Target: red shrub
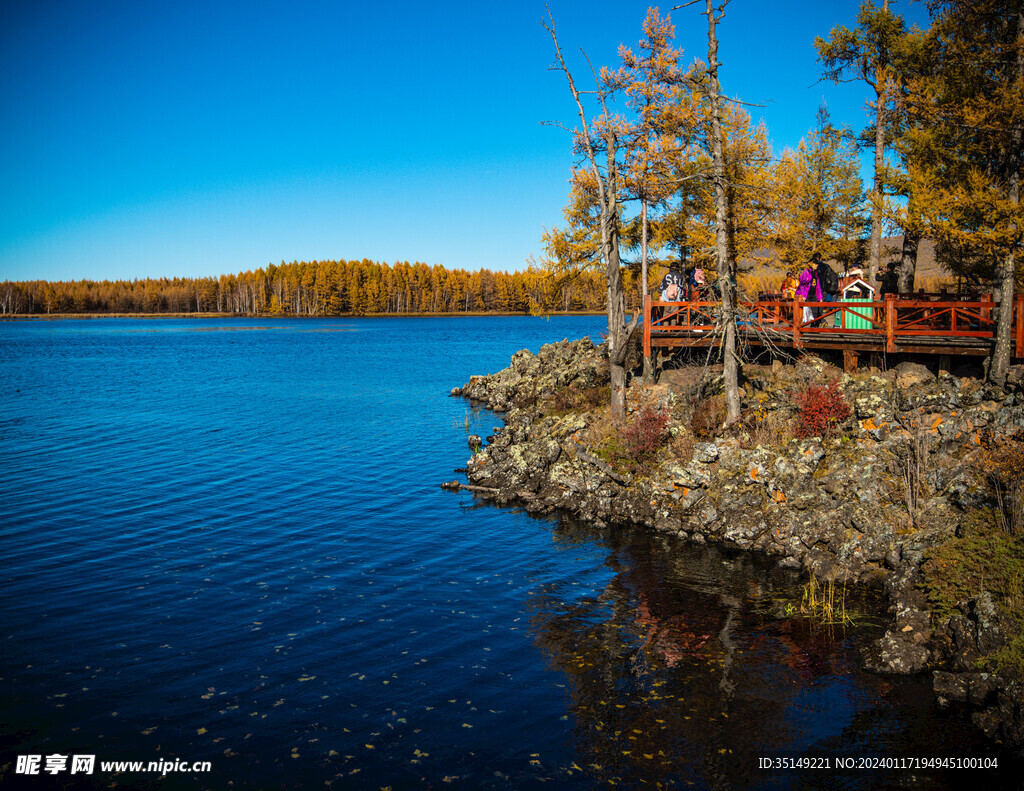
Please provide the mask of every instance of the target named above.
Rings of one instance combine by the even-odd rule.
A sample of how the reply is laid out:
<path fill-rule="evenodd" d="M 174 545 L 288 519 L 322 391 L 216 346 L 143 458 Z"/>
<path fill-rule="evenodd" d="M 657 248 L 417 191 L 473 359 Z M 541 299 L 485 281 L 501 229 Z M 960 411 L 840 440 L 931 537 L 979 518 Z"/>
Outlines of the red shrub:
<path fill-rule="evenodd" d="M 794 399 L 800 410 L 795 435 L 802 437 L 817 436 L 828 437 L 835 433 L 837 426 L 851 416 L 851 411 L 843 396 L 835 380 L 823 387 L 814 385 L 808 387 L 806 391 L 796 393 Z"/>
<path fill-rule="evenodd" d="M 633 459 L 640 460 L 653 454 L 664 443 L 666 436 L 666 428 L 669 418 L 668 414 L 659 410 L 652 409 L 648 406 L 638 413 L 632 422 L 627 425 L 623 432 L 623 438 L 627 452 Z"/>

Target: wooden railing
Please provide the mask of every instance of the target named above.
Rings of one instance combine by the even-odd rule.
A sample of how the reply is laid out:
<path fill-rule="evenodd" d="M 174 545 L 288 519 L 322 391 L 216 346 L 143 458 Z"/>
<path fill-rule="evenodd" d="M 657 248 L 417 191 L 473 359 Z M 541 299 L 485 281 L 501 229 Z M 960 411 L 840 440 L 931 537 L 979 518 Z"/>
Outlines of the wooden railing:
<path fill-rule="evenodd" d="M 901 344 L 926 339 L 932 346 L 955 348 L 954 338 L 994 339 L 999 305 L 987 296 L 970 300 L 950 298 L 944 295 L 915 295 L 915 299 L 898 299 L 891 295 L 881 301 L 855 301 L 813 302 L 764 298 L 755 302 L 740 302 L 737 325 L 765 332 L 776 339 L 791 338 L 793 347 L 800 348 L 806 340 L 835 336 L 836 347 L 841 348 L 844 342 L 852 343 L 874 341 L 889 353 L 898 352 Z M 696 336 L 713 333 L 720 310 L 718 301 L 660 302 L 649 296 L 644 299 L 644 350 L 649 356 L 652 346 L 678 346 L 681 336 L 700 341 Z M 1013 307 L 1013 337 L 1011 355 L 1024 358 L 1024 295 L 1016 295 Z M 813 309 L 819 315 L 804 321 L 804 307 Z"/>

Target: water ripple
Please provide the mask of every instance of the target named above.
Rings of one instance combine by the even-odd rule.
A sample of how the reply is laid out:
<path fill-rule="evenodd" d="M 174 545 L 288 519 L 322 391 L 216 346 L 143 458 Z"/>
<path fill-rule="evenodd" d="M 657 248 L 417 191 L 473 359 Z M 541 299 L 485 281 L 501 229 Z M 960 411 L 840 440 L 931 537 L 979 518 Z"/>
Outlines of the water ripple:
<path fill-rule="evenodd" d="M 500 369 L 516 349 L 599 331 L 601 318 L 415 320 L 1 323 L 0 526 L 6 565 L 0 576 L 0 676 L 8 683 L 0 707 L 0 764 L 26 753 L 96 754 L 100 760 L 173 756 L 214 762 L 212 778 L 124 776 L 129 787 L 373 788 L 590 788 L 608 785 L 786 786 L 793 777 L 756 773 L 756 757 L 781 751 L 910 754 L 927 732 L 932 751 L 983 754 L 993 749 L 966 725 L 934 712 L 926 683 L 893 683 L 858 671 L 856 633 L 834 640 L 779 612 L 798 592 L 793 577 L 743 556 L 683 547 L 638 531 L 590 529 L 567 521 L 536 520 L 515 509 L 476 508 L 470 496 L 438 489 L 467 458 L 464 420 L 483 435 L 499 420 L 445 394 L 472 374 Z M 865 777 L 834 777 L 837 786 L 864 787 Z"/>

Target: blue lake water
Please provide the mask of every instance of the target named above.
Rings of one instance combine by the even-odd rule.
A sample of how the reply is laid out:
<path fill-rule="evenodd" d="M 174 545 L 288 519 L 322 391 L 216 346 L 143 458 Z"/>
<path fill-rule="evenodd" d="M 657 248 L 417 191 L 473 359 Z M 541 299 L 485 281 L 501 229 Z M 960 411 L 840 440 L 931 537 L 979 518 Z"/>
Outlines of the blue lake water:
<path fill-rule="evenodd" d="M 474 374 L 497 371 L 520 349 L 601 332 L 603 317 L 462 318 L 342 320 L 110 320 L 0 323 L 0 608 L 0 785 L 25 788 L 577 788 L 618 787 L 790 788 L 959 787 L 967 783 L 1010 787 L 1020 768 L 956 717 L 936 710 L 925 679 L 888 679 L 859 671 L 857 649 L 885 623 L 874 602 L 864 602 L 862 625 L 838 634 L 785 615 L 785 603 L 799 596 L 799 579 L 754 556 L 683 545 L 641 530 L 604 529 L 497 508 L 439 489 L 468 458 L 466 432 L 488 435 L 501 418 L 446 395 Z M 759 758 L 778 757 L 995 757 L 998 771 L 782 771 L 759 768 Z M 95 771 L 28 776 L 16 770 L 31 755 L 96 756 Z M 101 772 L 100 761 L 210 761 L 210 773 Z"/>

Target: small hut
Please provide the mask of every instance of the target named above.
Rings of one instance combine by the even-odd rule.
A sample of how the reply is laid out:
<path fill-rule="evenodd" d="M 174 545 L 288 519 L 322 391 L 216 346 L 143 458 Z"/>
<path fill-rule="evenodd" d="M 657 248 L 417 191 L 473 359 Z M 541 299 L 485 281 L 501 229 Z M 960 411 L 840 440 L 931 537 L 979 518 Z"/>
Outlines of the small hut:
<path fill-rule="evenodd" d="M 874 301 L 875 293 L 876 289 L 869 284 L 859 275 L 850 274 L 840 279 L 840 292 L 843 301 L 849 301 L 853 300 L 864 301 Z"/>
<path fill-rule="evenodd" d="M 840 279 L 841 302 L 868 303 L 873 302 L 875 297 L 875 289 L 861 277 L 852 273 Z M 873 327 L 873 308 L 843 310 L 837 318 L 837 326 L 852 329 L 867 329 Z"/>

